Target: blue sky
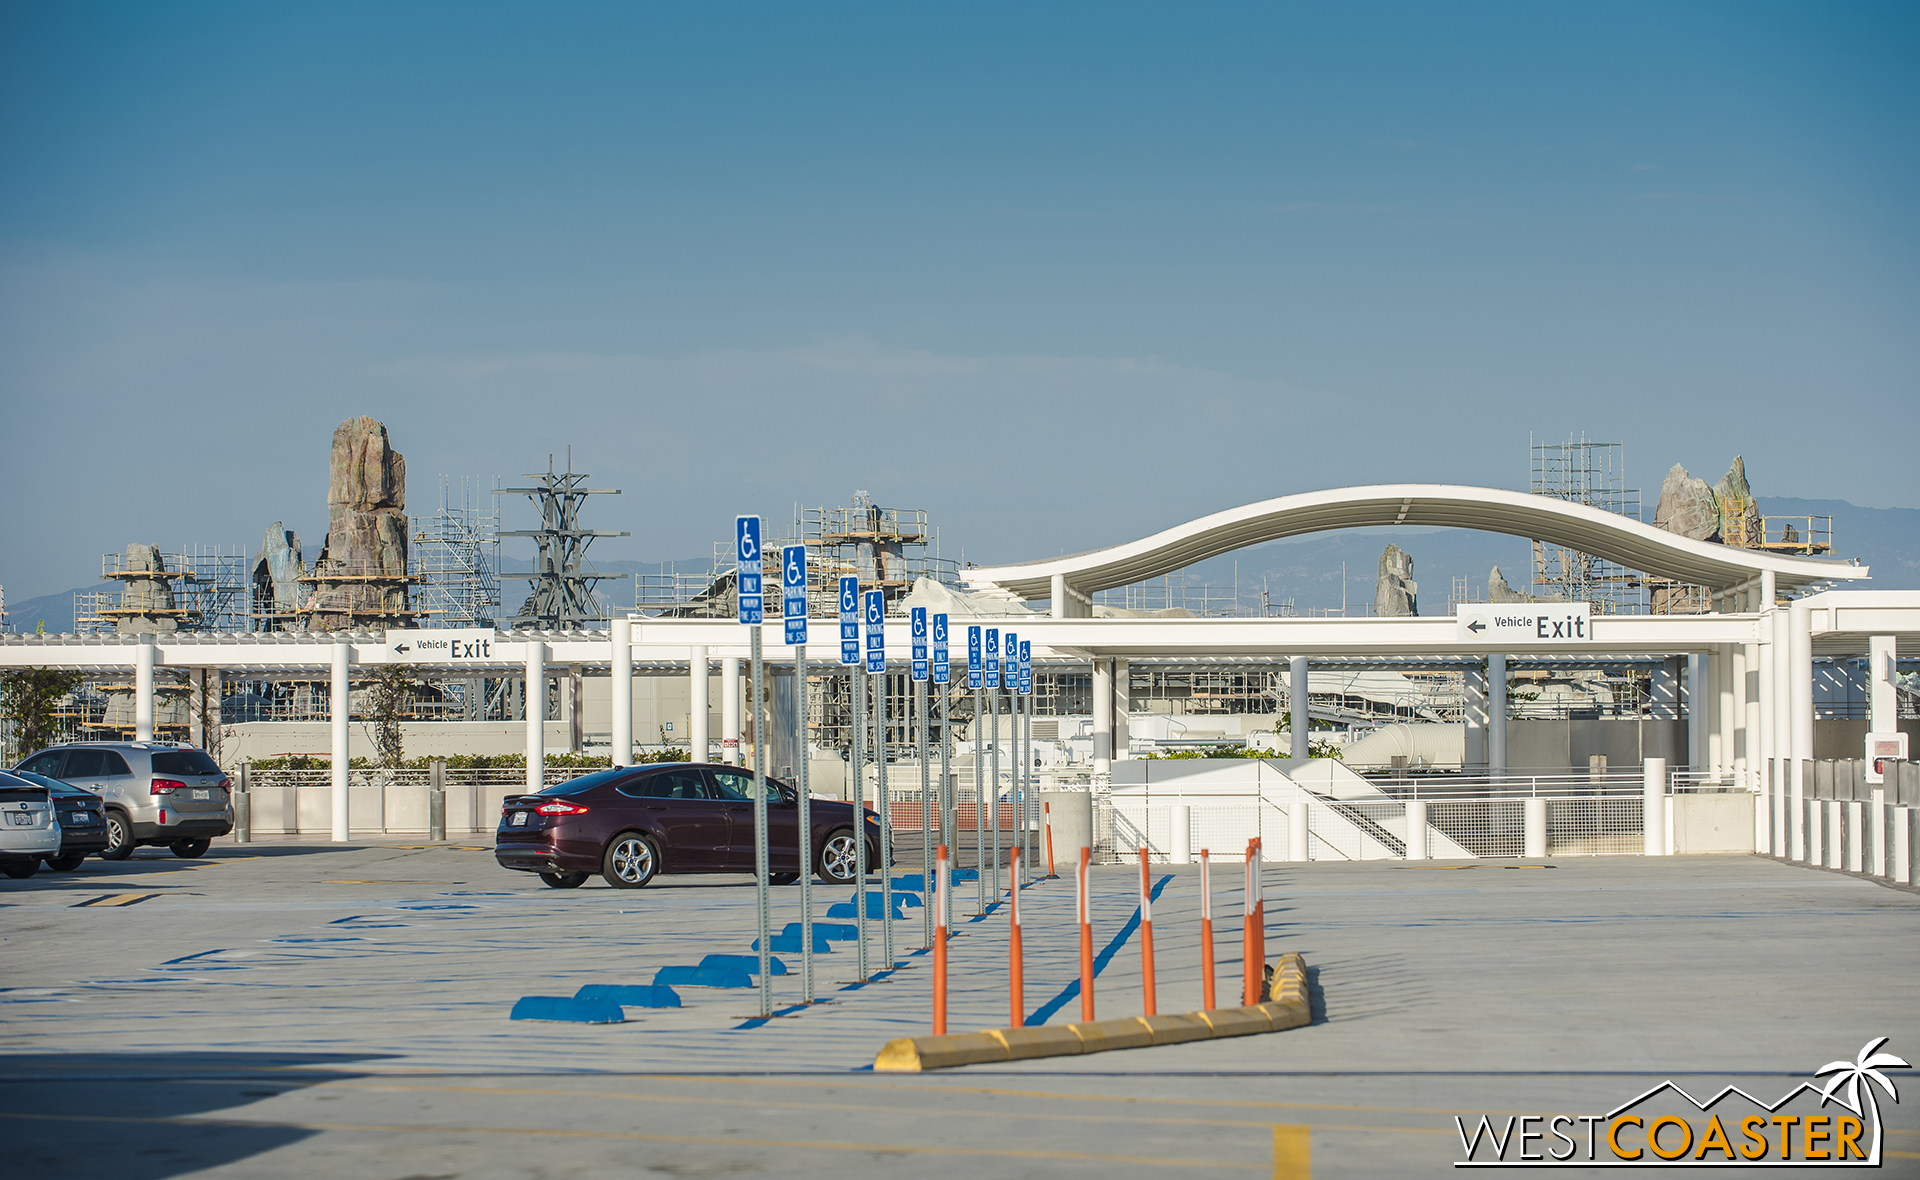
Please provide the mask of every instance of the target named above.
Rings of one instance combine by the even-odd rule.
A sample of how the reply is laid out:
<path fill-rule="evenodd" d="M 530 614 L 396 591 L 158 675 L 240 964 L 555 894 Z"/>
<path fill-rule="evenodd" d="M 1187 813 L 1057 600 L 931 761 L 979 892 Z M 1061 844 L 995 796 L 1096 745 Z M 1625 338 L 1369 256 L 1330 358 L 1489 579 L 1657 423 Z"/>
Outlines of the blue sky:
<path fill-rule="evenodd" d="M 1905 5 L 1008 5 L 96 5 L 68 2 L 0 6 L 0 579 L 14 601 L 90 580 L 100 553 L 135 540 L 256 546 L 266 524 L 283 519 L 319 549 L 329 431 L 355 413 L 382 417 L 409 462 L 415 506 L 430 502 L 438 475 L 513 476 L 569 446 L 597 483 L 626 489 L 593 523 L 634 533 L 595 552 L 643 561 L 705 554 L 736 512 L 842 502 L 853 489 L 933 511 L 952 547 L 991 562 L 1118 542 L 1224 506 L 1311 488 L 1406 479 L 1525 486 L 1527 434 L 1625 440 L 1630 480 L 1651 490 L 1674 461 L 1712 480 L 1741 452 L 1760 493 L 1920 507 L 1897 445 L 1916 427 L 1918 17 Z"/>

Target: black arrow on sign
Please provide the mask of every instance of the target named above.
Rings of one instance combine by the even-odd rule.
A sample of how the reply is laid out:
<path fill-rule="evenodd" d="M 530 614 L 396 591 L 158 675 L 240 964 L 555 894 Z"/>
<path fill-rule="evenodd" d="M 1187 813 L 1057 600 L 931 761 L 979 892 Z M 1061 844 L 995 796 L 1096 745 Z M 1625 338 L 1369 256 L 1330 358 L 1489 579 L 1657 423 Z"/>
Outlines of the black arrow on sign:
<path fill-rule="evenodd" d="M 1474 620 L 1468 624 L 1467 630 L 1471 633 L 1477 633 L 1486 629 L 1486 625 L 1482 621 Z"/>
<path fill-rule="evenodd" d="M 398 653 L 403 654 L 407 653 L 410 649 L 406 644 L 399 644 L 393 649 Z"/>

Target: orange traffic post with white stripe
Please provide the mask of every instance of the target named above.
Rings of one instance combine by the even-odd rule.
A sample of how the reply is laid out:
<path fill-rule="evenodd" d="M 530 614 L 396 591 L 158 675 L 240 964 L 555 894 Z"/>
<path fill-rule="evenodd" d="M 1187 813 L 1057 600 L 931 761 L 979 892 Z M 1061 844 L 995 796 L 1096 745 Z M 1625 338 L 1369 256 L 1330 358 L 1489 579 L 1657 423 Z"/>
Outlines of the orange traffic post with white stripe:
<path fill-rule="evenodd" d="M 1254 862 L 1256 840 L 1249 839 L 1245 855 L 1243 890 L 1244 904 L 1243 929 L 1243 1004 L 1250 1006 L 1258 1003 L 1259 981 L 1262 960 L 1256 956 L 1254 944 L 1257 884 Z"/>
<path fill-rule="evenodd" d="M 937 883 L 935 897 L 937 908 L 933 952 L 934 977 L 933 982 L 933 1036 L 946 1035 L 947 995 L 947 935 L 946 916 L 949 904 L 948 893 L 951 883 L 948 845 L 938 845 L 936 859 Z"/>
<path fill-rule="evenodd" d="M 1012 850 L 1011 872 L 1013 881 L 1010 910 L 1010 1027 L 1019 1028 L 1024 1026 L 1023 952 L 1019 876 L 1022 849 L 1016 845 Z"/>
<path fill-rule="evenodd" d="M 1267 998 L 1261 994 L 1265 984 L 1264 919 L 1264 895 L 1261 875 L 1264 852 L 1264 846 L 1262 837 L 1255 837 L 1252 841 L 1252 855 L 1250 866 L 1253 894 L 1254 915 L 1253 924 L 1253 947 L 1256 965 L 1254 975 L 1254 1003 L 1262 1002 Z"/>
<path fill-rule="evenodd" d="M 1210 863 L 1209 850 L 1202 848 L 1201 853 L 1201 962 L 1203 993 L 1203 1008 L 1209 1010 L 1216 1008 L 1216 999 L 1213 926 L 1211 912 Z"/>
<path fill-rule="evenodd" d="M 1151 912 L 1151 894 L 1148 849 L 1142 846 L 1138 851 L 1140 862 L 1140 895 L 1139 900 L 1141 923 L 1144 1016 L 1157 1016 L 1155 968 Z"/>
<path fill-rule="evenodd" d="M 1053 842 L 1050 817 L 1050 803 L 1043 802 L 1043 816 L 1049 879 L 1057 879 L 1054 863 Z"/>
<path fill-rule="evenodd" d="M 1094 962 L 1088 890 L 1089 878 L 1090 849 L 1084 846 L 1080 848 L 1077 875 L 1077 914 L 1079 922 L 1080 949 L 1081 1014 L 1083 1023 L 1095 1020 L 1094 991 Z"/>

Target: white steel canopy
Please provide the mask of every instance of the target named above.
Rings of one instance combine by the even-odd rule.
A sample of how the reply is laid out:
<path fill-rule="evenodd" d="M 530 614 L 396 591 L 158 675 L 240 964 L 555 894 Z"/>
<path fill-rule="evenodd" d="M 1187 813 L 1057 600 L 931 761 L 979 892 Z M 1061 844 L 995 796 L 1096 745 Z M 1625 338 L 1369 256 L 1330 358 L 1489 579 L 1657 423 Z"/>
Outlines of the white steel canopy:
<path fill-rule="evenodd" d="M 1396 484 L 1338 489 L 1281 497 L 1215 513 L 1132 542 L 1068 556 L 962 571 L 962 578 L 976 589 L 999 588 L 1023 600 L 1050 599 L 1055 577 L 1063 577 L 1067 591 L 1083 596 L 1153 578 L 1240 548 L 1307 533 L 1376 526 L 1467 529 L 1502 533 L 1575 549 L 1656 577 L 1720 591 L 1750 583 L 1770 571 L 1781 591 L 1827 581 L 1867 578 L 1868 568 L 1837 561 L 1776 554 L 1687 539 L 1624 516 L 1549 497 L 1494 488 L 1424 484 Z"/>

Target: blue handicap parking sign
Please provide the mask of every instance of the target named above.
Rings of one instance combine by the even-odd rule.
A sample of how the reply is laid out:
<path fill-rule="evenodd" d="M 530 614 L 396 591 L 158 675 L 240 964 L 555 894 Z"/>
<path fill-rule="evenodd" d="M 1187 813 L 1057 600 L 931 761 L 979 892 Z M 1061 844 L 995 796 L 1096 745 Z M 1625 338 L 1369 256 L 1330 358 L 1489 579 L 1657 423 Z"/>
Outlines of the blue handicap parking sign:
<path fill-rule="evenodd" d="M 741 624 L 756 625 L 763 622 L 761 574 L 761 519 L 755 515 L 743 515 L 736 518 L 736 581 L 738 620 Z"/>
<path fill-rule="evenodd" d="M 860 608 L 858 578 L 853 576 L 844 576 L 839 579 L 838 601 L 841 645 L 841 665 L 857 665 L 860 661 Z"/>
<path fill-rule="evenodd" d="M 942 612 L 932 615 L 932 652 L 931 667 L 933 682 L 941 684 L 948 684 L 950 677 L 948 639 L 948 616 Z"/>
<path fill-rule="evenodd" d="M 983 629 L 978 626 L 968 626 L 968 688 L 979 689 L 983 684 Z"/>
<path fill-rule="evenodd" d="M 1000 644 L 999 629 L 988 627 L 985 631 L 984 672 L 984 686 L 994 690 L 999 687 L 1000 671 Z"/>
<path fill-rule="evenodd" d="M 1022 640 L 1019 645 L 1018 668 L 1018 693 L 1025 695 L 1031 695 L 1032 688 L 1031 642 Z"/>
<path fill-rule="evenodd" d="M 867 671 L 871 674 L 879 674 L 885 671 L 885 632 L 884 627 L 885 605 L 883 592 L 879 590 L 868 590 L 863 597 L 863 610 L 866 635 Z"/>
<path fill-rule="evenodd" d="M 782 548 L 783 615 L 786 643 L 790 645 L 804 645 L 807 641 L 807 554 L 805 545 L 793 545 Z"/>
<path fill-rule="evenodd" d="M 916 682 L 928 680 L 928 613 L 925 607 L 913 607 L 910 612 L 911 662 L 911 679 Z"/>

